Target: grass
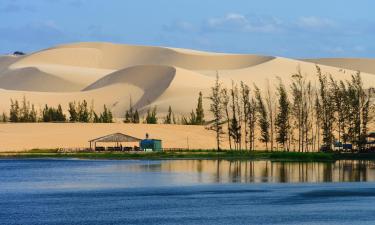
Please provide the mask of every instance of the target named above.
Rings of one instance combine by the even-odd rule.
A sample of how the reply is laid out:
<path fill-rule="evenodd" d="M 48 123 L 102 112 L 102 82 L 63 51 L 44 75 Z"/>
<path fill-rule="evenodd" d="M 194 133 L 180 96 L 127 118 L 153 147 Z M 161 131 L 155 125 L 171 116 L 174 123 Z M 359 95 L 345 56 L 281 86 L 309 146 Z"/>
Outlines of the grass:
<path fill-rule="evenodd" d="M 333 161 L 342 159 L 365 160 L 375 160 L 375 154 L 365 153 L 347 153 L 343 154 L 335 153 L 324 153 L 316 152 L 312 153 L 290 152 L 277 152 L 255 151 L 221 151 L 219 152 L 211 150 L 192 150 L 169 152 L 91 152 L 85 152 L 63 153 L 60 152 L 56 149 L 35 149 L 25 152 L 16 152 L 0 153 L 0 158 L 69 158 L 92 159 L 118 159 L 122 160 L 131 159 L 145 159 L 149 160 L 168 159 L 217 159 L 240 160 L 260 160 L 283 161 L 297 161 L 301 162 L 318 161 Z"/>

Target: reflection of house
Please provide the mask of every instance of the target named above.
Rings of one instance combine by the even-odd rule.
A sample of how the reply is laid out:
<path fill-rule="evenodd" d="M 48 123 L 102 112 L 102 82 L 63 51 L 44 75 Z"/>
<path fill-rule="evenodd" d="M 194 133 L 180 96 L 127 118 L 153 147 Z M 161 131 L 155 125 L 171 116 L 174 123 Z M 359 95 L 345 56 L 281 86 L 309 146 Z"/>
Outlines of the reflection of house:
<path fill-rule="evenodd" d="M 148 135 L 146 135 L 146 139 L 142 140 L 138 138 L 128 135 L 120 133 L 111 134 L 97 138 L 93 139 L 89 141 L 91 150 L 100 151 L 137 151 L 141 150 L 146 151 L 162 151 L 162 141 L 157 139 L 148 139 Z"/>

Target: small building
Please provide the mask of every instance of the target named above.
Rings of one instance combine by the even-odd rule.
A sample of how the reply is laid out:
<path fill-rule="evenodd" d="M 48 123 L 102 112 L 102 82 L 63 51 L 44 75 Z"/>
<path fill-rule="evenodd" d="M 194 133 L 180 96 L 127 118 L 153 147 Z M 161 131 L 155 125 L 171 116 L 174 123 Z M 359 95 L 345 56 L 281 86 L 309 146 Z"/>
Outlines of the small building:
<path fill-rule="evenodd" d="M 338 141 L 336 141 L 333 145 L 333 150 L 336 151 L 341 151 L 345 148 L 343 148 L 343 143 Z"/>
<path fill-rule="evenodd" d="M 162 151 L 162 141 L 158 139 L 145 139 L 141 141 L 140 142 L 140 148 L 144 151 Z"/>
<path fill-rule="evenodd" d="M 369 140 L 370 139 L 374 139 L 375 141 L 375 132 L 370 132 L 368 135 Z"/>
<path fill-rule="evenodd" d="M 113 133 L 115 134 L 111 134 L 97 138 L 93 139 L 89 141 L 91 150 L 100 151 L 106 151 L 104 150 L 113 151 L 126 151 L 139 150 L 138 146 L 141 140 L 141 139 L 127 135 L 120 133 Z M 102 144 L 102 146 L 98 146 L 98 142 Z M 132 146 L 127 146 L 125 145 L 130 145 L 128 144 L 132 144 Z"/>
<path fill-rule="evenodd" d="M 368 135 L 367 144 L 367 148 L 371 151 L 375 151 L 375 132 L 370 132 Z"/>

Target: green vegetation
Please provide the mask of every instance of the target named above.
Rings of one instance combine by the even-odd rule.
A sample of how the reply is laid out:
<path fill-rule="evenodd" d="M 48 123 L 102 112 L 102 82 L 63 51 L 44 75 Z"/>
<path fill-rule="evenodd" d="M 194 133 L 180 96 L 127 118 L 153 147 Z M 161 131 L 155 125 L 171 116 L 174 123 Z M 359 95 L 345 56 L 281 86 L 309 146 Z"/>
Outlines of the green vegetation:
<path fill-rule="evenodd" d="M 342 159 L 353 160 L 375 160 L 375 155 L 366 153 L 347 153 L 343 154 L 335 153 L 315 153 L 287 152 L 252 151 L 230 151 L 202 150 L 186 150 L 162 152 L 82 152 L 66 153 L 60 152 L 56 149 L 47 149 L 43 150 L 35 149 L 26 152 L 4 153 L 0 153 L 0 158 L 70 158 L 93 159 L 124 159 L 122 160 L 135 159 L 153 160 L 164 159 L 225 159 L 229 160 L 233 159 L 240 160 L 260 160 L 283 161 L 333 161 Z"/>
<path fill-rule="evenodd" d="M 189 116 L 189 117 L 182 116 L 181 119 L 181 124 L 186 125 L 204 125 L 205 122 L 204 117 L 203 101 L 203 97 L 202 92 L 199 92 L 198 102 L 195 111 L 193 109 L 191 112 Z"/>
<path fill-rule="evenodd" d="M 87 101 L 85 100 L 77 102 L 69 102 L 68 107 L 69 118 L 65 115 L 62 106 L 59 104 L 56 108 L 46 105 L 38 112 L 35 108 L 33 103 L 32 105 L 24 96 L 21 104 L 16 100 L 11 99 L 11 104 L 9 112 L 9 118 L 5 112 L 3 112 L 0 118 L 3 123 L 9 122 L 16 123 L 20 123 L 51 122 L 70 122 L 93 123 L 112 123 L 113 119 L 112 112 L 104 104 L 103 112 L 98 115 L 93 109 L 94 107 L 92 102 L 90 109 L 89 109 Z M 137 116 L 139 114 L 136 112 Z"/>
<path fill-rule="evenodd" d="M 7 115 L 3 112 L 3 113 L 1 117 L 1 121 L 2 123 L 6 123 L 8 120 L 8 119 Z"/>
<path fill-rule="evenodd" d="M 255 86 L 255 93 L 257 104 L 257 109 L 259 116 L 259 125 L 261 133 L 261 136 L 260 141 L 264 143 L 265 143 L 267 151 L 268 149 L 268 143 L 270 140 L 269 130 L 270 124 L 268 114 L 268 112 L 263 101 L 259 88 Z"/>
<path fill-rule="evenodd" d="M 235 149 L 254 150 L 254 144 L 256 139 L 265 144 L 264 149 L 284 151 L 315 152 L 319 150 L 330 151 L 334 146 L 339 147 L 345 144 L 346 148 L 360 150 L 368 148 L 367 141 L 368 129 L 373 124 L 375 116 L 375 107 L 373 98 L 375 91 L 375 87 L 369 87 L 366 91 L 359 72 L 352 75 L 350 80 L 342 81 L 337 81 L 329 74 L 322 73 L 320 67 L 316 66 L 316 77 L 319 82 L 315 86 L 302 72 L 298 67 L 297 72 L 291 76 L 290 87 L 285 87 L 279 77 L 279 84 L 274 92 L 268 81 L 266 90 L 261 90 L 254 84 L 254 91 L 241 81 L 241 91 L 234 82 L 231 88 L 224 87 L 219 80 L 218 74 L 209 98 L 210 102 L 210 112 L 213 118 L 209 127 L 216 132 L 216 139 L 218 151 L 224 135 L 228 137 L 229 146 L 230 150 Z M 223 129 L 223 124 L 226 124 L 226 129 Z M 245 143 L 244 149 L 240 144 Z"/>
<path fill-rule="evenodd" d="M 42 118 L 41 118 L 43 122 L 65 122 L 66 120 L 66 115 L 63 113 L 61 105 L 58 105 L 58 108 L 56 109 L 52 107 L 48 107 L 47 103 L 45 106 L 45 107 L 42 112 Z"/>
<path fill-rule="evenodd" d="M 70 116 L 69 121 L 72 122 L 78 122 L 87 123 L 91 122 L 96 123 L 112 123 L 113 119 L 112 112 L 108 109 L 106 105 L 103 106 L 103 112 L 98 115 L 93 109 L 93 103 L 90 108 L 89 110 L 88 105 L 88 104 L 86 100 L 81 101 L 83 102 L 70 102 L 69 105 L 69 111 L 68 109 Z"/>
<path fill-rule="evenodd" d="M 222 85 L 219 80 L 219 76 L 217 73 L 214 87 L 211 88 L 211 93 L 209 97 L 211 101 L 210 107 L 210 111 L 212 114 L 214 118 L 212 123 L 210 127 L 210 129 L 215 131 L 216 135 L 216 144 L 218 152 L 220 149 L 220 144 L 222 139 L 223 129 L 223 123 L 222 101 L 221 97 L 222 93 Z"/>
<path fill-rule="evenodd" d="M 279 84 L 277 90 L 279 98 L 278 101 L 278 113 L 276 118 L 275 123 L 277 134 L 276 141 L 281 144 L 283 149 L 286 149 L 286 144 L 288 140 L 288 132 L 290 128 L 289 120 L 290 118 L 290 103 L 288 97 L 287 91 L 281 80 L 280 79 Z"/>
<path fill-rule="evenodd" d="M 134 110 L 134 107 L 132 102 L 132 98 L 130 97 L 129 105 L 129 109 L 127 111 L 126 109 L 125 117 L 123 121 L 125 123 L 139 123 L 140 121 L 139 114 L 137 109 Z"/>
<path fill-rule="evenodd" d="M 229 135 L 234 142 L 234 146 L 236 150 L 242 149 L 241 148 L 241 123 L 238 121 L 241 121 L 241 115 L 239 103 L 239 98 L 238 87 L 232 83 L 231 95 L 232 99 L 231 103 L 232 117 L 230 121 L 230 124 L 228 132 L 229 132 Z"/>
<path fill-rule="evenodd" d="M 156 124 L 158 123 L 157 112 L 157 106 L 154 106 L 152 110 L 151 109 L 150 107 L 147 111 L 146 119 L 145 122 L 148 124 Z"/>
<path fill-rule="evenodd" d="M 24 97 L 22 101 L 22 107 L 20 107 L 19 102 L 16 100 L 11 99 L 11 106 L 9 116 L 10 114 L 9 121 L 12 122 L 37 122 L 37 113 L 33 103 L 30 107 L 30 102 L 27 101 L 25 97 Z M 7 117 L 5 113 L 3 113 L 2 119 L 3 123 L 7 121 Z"/>
<path fill-rule="evenodd" d="M 196 113 L 196 117 L 195 124 L 198 125 L 203 125 L 205 121 L 204 118 L 203 100 L 203 97 L 202 92 L 199 92 L 198 102 L 197 104 Z"/>
<path fill-rule="evenodd" d="M 166 116 L 164 119 L 164 124 L 176 124 L 176 119 L 171 107 L 172 106 L 169 106 L 167 115 Z"/>
<path fill-rule="evenodd" d="M 103 106 L 103 112 L 100 114 L 99 121 L 97 122 L 102 123 L 112 123 L 113 121 L 113 117 L 112 112 L 108 109 L 106 105 Z"/>

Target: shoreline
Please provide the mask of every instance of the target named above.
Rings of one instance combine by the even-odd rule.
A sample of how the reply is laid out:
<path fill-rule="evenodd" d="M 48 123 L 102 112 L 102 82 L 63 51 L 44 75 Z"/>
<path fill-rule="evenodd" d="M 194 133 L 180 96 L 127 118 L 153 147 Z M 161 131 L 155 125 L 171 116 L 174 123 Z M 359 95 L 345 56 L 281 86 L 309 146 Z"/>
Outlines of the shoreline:
<path fill-rule="evenodd" d="M 18 152 L 6 152 L 0 153 L 0 159 L 38 159 L 42 158 L 46 159 L 51 158 L 69 158 L 101 160 L 103 159 L 114 160 L 176 160 L 180 159 L 187 160 L 267 160 L 274 161 L 297 162 L 333 162 L 339 160 L 375 160 L 375 154 L 369 153 L 338 153 L 304 152 L 256 151 L 224 151 L 192 150 L 169 152 L 75 152 L 63 153 L 53 149 L 35 149 L 30 151 Z"/>

